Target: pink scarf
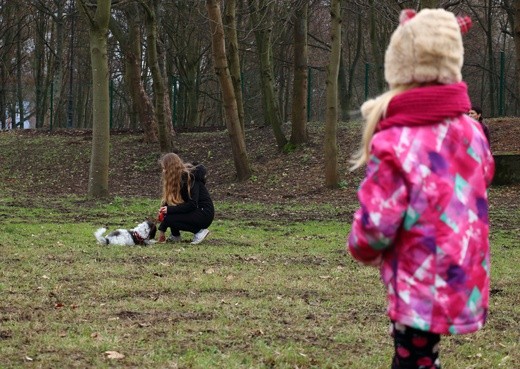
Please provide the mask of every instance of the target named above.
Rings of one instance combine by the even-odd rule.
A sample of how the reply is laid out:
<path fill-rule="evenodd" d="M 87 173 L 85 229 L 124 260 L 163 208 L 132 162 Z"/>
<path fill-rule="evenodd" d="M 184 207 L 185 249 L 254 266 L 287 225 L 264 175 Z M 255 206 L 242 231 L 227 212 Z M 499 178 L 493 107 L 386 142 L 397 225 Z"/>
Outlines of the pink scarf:
<path fill-rule="evenodd" d="M 471 106 L 470 100 L 467 91 L 467 86 L 465 82 L 454 83 L 456 84 L 442 85 L 436 85 L 413 88 L 402 93 L 394 97 L 388 105 L 386 116 L 378 123 L 378 130 L 382 130 L 394 126 L 413 126 L 437 124 L 449 118 L 455 118 L 468 112 Z"/>

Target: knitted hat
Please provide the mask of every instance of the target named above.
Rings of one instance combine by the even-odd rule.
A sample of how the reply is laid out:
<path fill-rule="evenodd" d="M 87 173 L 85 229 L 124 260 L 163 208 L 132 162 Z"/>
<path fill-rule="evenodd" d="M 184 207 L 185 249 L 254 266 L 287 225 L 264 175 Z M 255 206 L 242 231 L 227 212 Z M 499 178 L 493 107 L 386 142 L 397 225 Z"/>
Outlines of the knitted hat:
<path fill-rule="evenodd" d="M 463 53 L 462 34 L 468 31 L 471 26 L 471 21 L 469 17 L 456 17 L 453 13 L 440 9 L 424 9 L 417 13 L 413 10 L 408 9 L 401 12 L 399 25 L 392 35 L 385 56 L 385 78 L 391 88 L 400 85 L 414 83 L 423 83 L 434 82 L 444 84 L 456 83 L 462 81 L 461 70 L 463 63 Z"/>

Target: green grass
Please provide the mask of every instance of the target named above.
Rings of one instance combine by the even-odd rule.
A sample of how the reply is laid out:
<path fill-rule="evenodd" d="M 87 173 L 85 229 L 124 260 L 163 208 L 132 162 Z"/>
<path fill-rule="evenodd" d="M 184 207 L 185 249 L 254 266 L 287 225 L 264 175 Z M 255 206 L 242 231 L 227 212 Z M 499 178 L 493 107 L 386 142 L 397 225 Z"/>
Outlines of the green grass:
<path fill-rule="evenodd" d="M 0 368 L 74 368 L 388 368 L 392 350 L 385 313 L 385 294 L 376 269 L 360 266 L 345 254 L 344 245 L 353 204 L 341 209 L 330 205 L 266 206 L 258 204 L 216 203 L 217 215 L 208 240 L 197 246 L 187 242 L 146 247 L 104 247 L 95 243 L 92 233 L 99 226 L 130 228 L 157 210 L 157 200 L 113 198 L 109 203 L 88 202 L 76 197 L 31 200 L 5 197 L 0 200 L 0 297 Z M 491 211 L 496 224 L 492 234 L 492 291 L 489 321 L 483 330 L 475 334 L 443 338 L 441 349 L 442 365 L 447 368 L 511 368 L 520 366 L 519 332 L 520 328 L 519 285 L 520 278 L 518 236 L 520 212 L 496 208 Z M 108 359 L 106 351 L 115 351 L 125 356 L 119 359 Z"/>

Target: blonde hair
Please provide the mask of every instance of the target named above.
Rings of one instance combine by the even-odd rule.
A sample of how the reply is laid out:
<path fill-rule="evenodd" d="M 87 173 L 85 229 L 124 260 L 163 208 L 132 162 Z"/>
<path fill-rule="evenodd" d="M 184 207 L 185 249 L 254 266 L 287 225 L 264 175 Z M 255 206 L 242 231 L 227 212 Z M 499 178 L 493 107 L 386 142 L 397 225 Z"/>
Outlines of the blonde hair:
<path fill-rule="evenodd" d="M 386 92 L 372 100 L 365 102 L 361 108 L 365 122 L 360 149 L 354 154 L 352 159 L 350 162 L 352 165 L 350 169 L 352 171 L 360 167 L 369 161 L 370 153 L 370 145 L 377 126 L 380 121 L 386 114 L 387 109 L 390 102 L 394 97 L 408 90 L 418 86 L 415 82 L 411 84 L 401 85 L 395 86 Z"/>
<path fill-rule="evenodd" d="M 169 206 L 176 205 L 183 203 L 184 201 L 181 195 L 182 182 L 184 178 L 187 182 L 188 194 L 191 195 L 190 190 L 192 178 L 191 173 L 193 166 L 188 163 L 184 163 L 178 155 L 173 153 L 169 153 L 164 155 L 163 155 L 159 162 L 163 170 L 162 173 L 162 196 L 161 203 Z"/>

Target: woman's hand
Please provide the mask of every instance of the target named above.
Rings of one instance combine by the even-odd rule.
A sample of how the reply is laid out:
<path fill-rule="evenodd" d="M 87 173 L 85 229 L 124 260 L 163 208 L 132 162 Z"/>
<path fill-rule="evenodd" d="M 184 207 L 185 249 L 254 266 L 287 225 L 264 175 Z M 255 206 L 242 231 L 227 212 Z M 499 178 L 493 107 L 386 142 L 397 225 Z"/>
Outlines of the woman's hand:
<path fill-rule="evenodd" d="M 167 212 L 167 206 L 162 206 L 161 208 L 160 206 L 159 213 L 166 214 Z"/>

